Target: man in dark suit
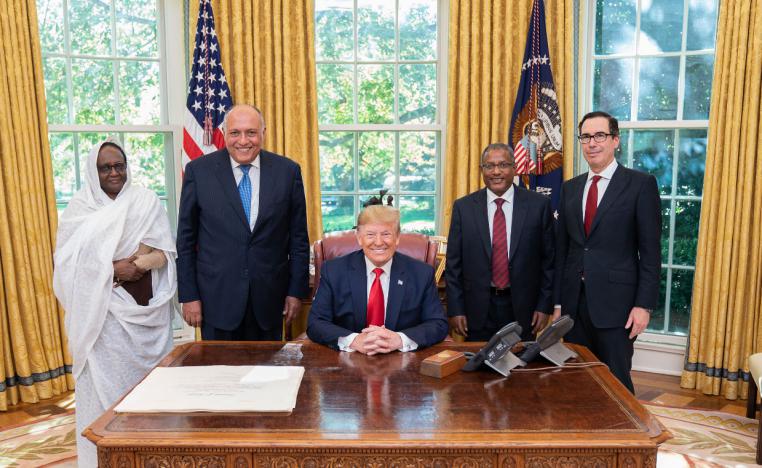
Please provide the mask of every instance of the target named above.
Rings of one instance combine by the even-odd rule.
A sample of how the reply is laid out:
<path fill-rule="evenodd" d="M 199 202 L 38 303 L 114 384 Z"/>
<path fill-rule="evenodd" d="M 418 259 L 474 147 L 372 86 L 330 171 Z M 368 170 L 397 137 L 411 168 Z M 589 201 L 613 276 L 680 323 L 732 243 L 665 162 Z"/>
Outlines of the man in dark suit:
<path fill-rule="evenodd" d="M 591 112 L 583 117 L 579 125 L 579 140 L 590 171 L 565 182 L 562 186 L 557 227 L 556 276 L 553 299 L 558 306 L 553 315 L 568 314 L 575 320 L 574 328 L 566 337 L 568 341 L 586 345 L 632 393 L 634 389 L 630 375 L 635 338 L 648 326 L 651 311 L 658 305 L 661 259 L 660 251 L 661 221 L 660 202 L 656 179 L 651 175 L 623 167 L 615 159 L 615 152 L 619 145 L 619 130 L 617 120 L 605 112 Z"/>
<path fill-rule="evenodd" d="M 365 208 L 358 217 L 357 239 L 362 250 L 328 261 L 322 266 L 320 283 L 309 314 L 307 333 L 311 340 L 342 351 L 355 351 L 370 355 L 397 351 L 411 351 L 433 345 L 443 340 L 447 334 L 447 323 L 434 280 L 434 271 L 431 266 L 400 253 L 396 253 L 400 235 L 400 211 L 388 206 L 372 205 Z"/>
<path fill-rule="evenodd" d="M 523 329 L 523 338 L 528 339 L 545 325 L 553 307 L 552 299 L 554 242 L 553 222 L 550 198 L 514 185 L 514 164 L 513 151 L 508 145 L 496 143 L 486 147 L 481 156 L 482 177 L 487 187 L 454 201 L 448 240 L 446 270 L 448 313 L 451 328 L 471 341 L 486 341 L 505 324 L 518 321 Z"/>
<path fill-rule="evenodd" d="M 237 105 L 227 113 L 224 128 L 226 148 L 194 160 L 186 165 L 179 209 L 177 244 L 178 290 L 184 319 L 192 326 L 200 326 L 204 340 L 281 340 L 283 315 L 288 324 L 300 309 L 302 297 L 307 296 L 309 251 L 304 190 L 299 165 L 287 158 L 262 150 L 266 125 L 260 111 L 253 106 Z"/>

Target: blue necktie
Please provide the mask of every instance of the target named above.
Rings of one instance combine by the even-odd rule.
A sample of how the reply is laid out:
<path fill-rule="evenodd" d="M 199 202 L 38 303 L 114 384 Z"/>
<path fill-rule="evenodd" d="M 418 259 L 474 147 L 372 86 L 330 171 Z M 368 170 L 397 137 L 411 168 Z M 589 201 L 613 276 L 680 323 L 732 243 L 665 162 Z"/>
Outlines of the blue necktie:
<path fill-rule="evenodd" d="M 251 166 L 250 164 L 243 164 L 239 166 L 243 174 L 243 176 L 238 186 L 238 190 L 246 217 L 247 223 L 250 223 L 250 215 L 252 191 L 250 178 L 248 173 Z"/>

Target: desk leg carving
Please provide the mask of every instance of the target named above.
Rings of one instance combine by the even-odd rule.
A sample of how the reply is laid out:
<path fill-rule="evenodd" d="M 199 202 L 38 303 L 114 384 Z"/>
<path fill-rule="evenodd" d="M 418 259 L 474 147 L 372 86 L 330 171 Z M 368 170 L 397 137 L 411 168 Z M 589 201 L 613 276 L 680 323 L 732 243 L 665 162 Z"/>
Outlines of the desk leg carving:
<path fill-rule="evenodd" d="M 134 454 L 130 452 L 115 452 L 102 449 L 98 449 L 97 453 L 98 461 L 98 466 L 101 468 L 132 468 L 135 466 L 134 459 Z"/>

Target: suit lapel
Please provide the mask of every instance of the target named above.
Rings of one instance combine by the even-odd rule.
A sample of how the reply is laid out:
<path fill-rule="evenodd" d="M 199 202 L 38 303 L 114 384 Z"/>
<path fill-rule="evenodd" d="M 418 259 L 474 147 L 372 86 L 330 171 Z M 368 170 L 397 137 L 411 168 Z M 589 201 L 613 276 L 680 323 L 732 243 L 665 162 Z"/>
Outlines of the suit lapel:
<path fill-rule="evenodd" d="M 363 251 L 359 251 L 352 254 L 350 262 L 350 275 L 349 279 L 353 305 L 354 307 L 357 330 L 361 330 L 365 328 L 367 323 L 367 274 Z"/>
<path fill-rule="evenodd" d="M 485 252 L 488 258 L 491 258 L 491 245 L 489 229 L 487 202 L 487 196 L 486 189 L 481 189 L 473 199 L 474 203 L 474 210 L 476 223 Z"/>
<path fill-rule="evenodd" d="M 259 194 L 259 198 L 257 219 L 253 228 L 252 232 L 256 232 L 260 228 L 267 218 L 270 211 L 278 208 L 273 206 L 272 199 L 274 192 L 275 183 L 273 173 L 273 162 L 269 155 L 266 151 L 262 150 L 258 156 L 260 160 Z"/>
<path fill-rule="evenodd" d="M 582 200 L 584 192 L 584 188 L 587 180 L 587 175 L 578 178 L 579 181 L 575 187 L 572 187 L 572 196 L 571 200 L 573 213 L 574 222 L 575 224 L 581 239 L 585 239 L 584 222 L 584 217 L 582 205 Z"/>
<path fill-rule="evenodd" d="M 526 193 L 521 189 L 514 187 L 513 211 L 512 215 L 511 234 L 510 232 L 511 240 L 510 245 L 509 260 L 514 257 L 516 250 L 518 246 L 523 229 L 523 223 L 525 219 L 527 210 L 527 204 Z"/>
<path fill-rule="evenodd" d="M 222 188 L 224 194 L 232 205 L 240 220 L 248 230 L 249 226 L 243 209 L 243 205 L 237 187 L 233 173 L 228 152 L 225 151 L 221 153 L 216 162 L 215 169 L 215 174 Z"/>
<path fill-rule="evenodd" d="M 620 164 L 615 171 L 610 181 L 596 212 L 590 232 L 590 235 L 592 235 L 602 218 L 615 201 L 625 189 L 629 182 L 629 176 Z"/>
<path fill-rule="evenodd" d="M 406 259 L 403 258 L 399 255 L 395 254 L 393 260 L 391 269 L 387 304 L 385 322 L 385 327 L 391 330 L 395 330 L 398 322 L 401 309 L 401 305 L 405 290 L 405 274 L 407 269 L 404 263 Z"/>

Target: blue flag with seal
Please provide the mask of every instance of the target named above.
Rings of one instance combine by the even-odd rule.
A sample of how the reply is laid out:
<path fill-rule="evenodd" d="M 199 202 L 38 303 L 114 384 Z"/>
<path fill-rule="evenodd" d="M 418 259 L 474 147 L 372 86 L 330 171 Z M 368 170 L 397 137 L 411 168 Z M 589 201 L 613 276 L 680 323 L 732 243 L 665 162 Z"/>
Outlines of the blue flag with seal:
<path fill-rule="evenodd" d="M 563 140 L 560 111 L 552 75 L 545 23 L 545 12 L 543 0 L 534 0 L 521 71 L 520 83 L 513 109 L 508 138 L 514 149 L 516 172 L 520 179 L 521 185 L 551 197 L 553 211 L 557 209 L 560 189 L 563 179 Z"/>

